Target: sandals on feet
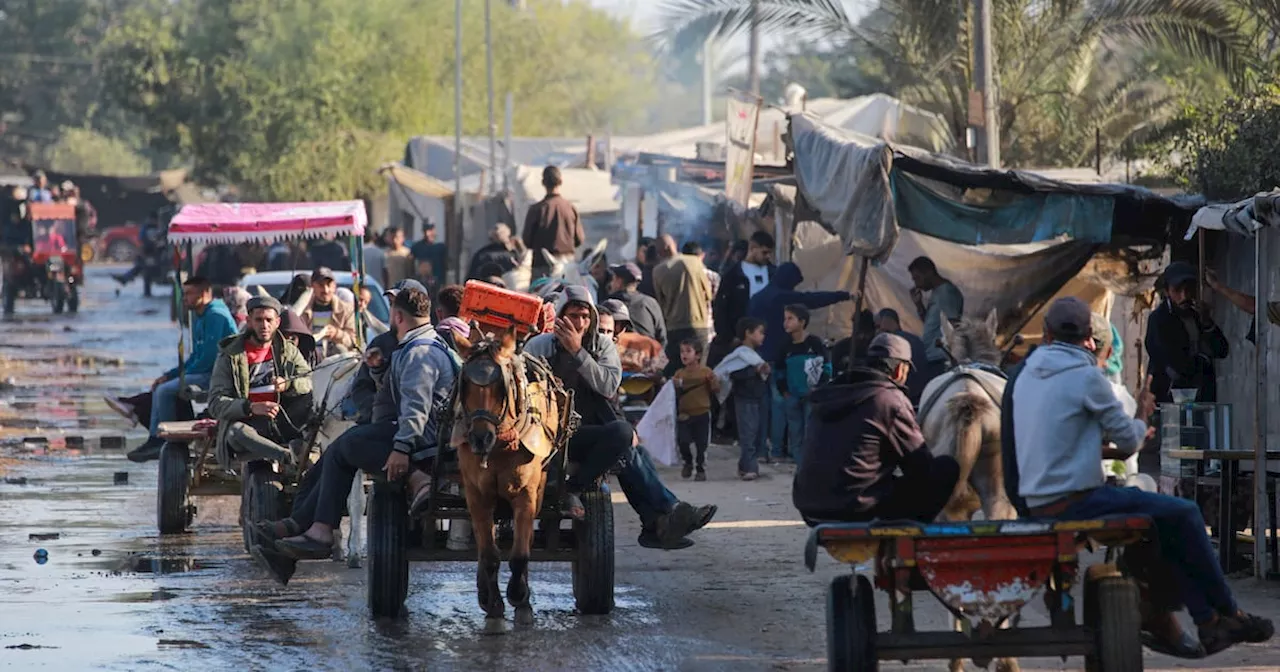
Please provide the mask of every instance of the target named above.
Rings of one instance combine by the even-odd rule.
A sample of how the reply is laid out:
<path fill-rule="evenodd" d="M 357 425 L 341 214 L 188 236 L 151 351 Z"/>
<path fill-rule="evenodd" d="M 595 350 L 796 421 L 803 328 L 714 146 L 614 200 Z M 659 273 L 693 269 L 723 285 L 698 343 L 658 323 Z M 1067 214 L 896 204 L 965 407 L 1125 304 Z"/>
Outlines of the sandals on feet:
<path fill-rule="evenodd" d="M 585 518 L 585 507 L 577 493 L 565 492 L 562 498 L 561 505 L 561 514 L 571 519 L 580 521 Z"/>
<path fill-rule="evenodd" d="M 296 570 L 296 560 L 285 555 L 276 550 L 255 544 L 250 549 L 250 553 L 272 576 L 280 585 L 287 585 Z"/>
<path fill-rule="evenodd" d="M 332 558 L 333 548 L 332 542 L 323 542 L 302 534 L 276 541 L 275 547 L 280 553 L 297 560 L 319 560 Z"/>
<path fill-rule="evenodd" d="M 303 531 L 297 523 L 291 519 L 286 518 L 278 521 L 259 521 L 250 526 L 250 533 L 255 544 L 271 549 L 275 549 L 275 543 L 282 538 L 300 535 Z M 276 525 L 284 527 L 284 534 L 277 533 Z"/>
<path fill-rule="evenodd" d="M 1204 647 L 1194 636 L 1182 631 L 1180 641 L 1174 642 L 1158 636 L 1144 629 L 1140 634 L 1143 646 L 1158 653 L 1182 659 L 1198 659 L 1203 658 L 1207 655 Z"/>

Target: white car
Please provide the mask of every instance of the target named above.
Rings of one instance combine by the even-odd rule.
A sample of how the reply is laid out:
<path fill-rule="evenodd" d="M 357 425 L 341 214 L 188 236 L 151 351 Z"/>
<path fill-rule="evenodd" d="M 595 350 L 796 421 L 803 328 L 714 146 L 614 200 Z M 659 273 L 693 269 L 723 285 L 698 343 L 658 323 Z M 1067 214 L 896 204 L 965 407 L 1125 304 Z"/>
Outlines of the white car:
<path fill-rule="evenodd" d="M 258 286 L 262 288 L 273 297 L 280 298 L 294 277 L 299 275 L 310 278 L 310 271 L 269 271 L 246 275 L 237 283 L 256 297 Z M 372 298 L 369 309 L 373 316 L 385 324 L 389 324 L 389 313 L 390 307 L 383 293 L 384 289 L 379 282 L 366 275 L 362 281 L 364 285 L 369 287 L 372 293 Z M 334 271 L 338 286 L 350 289 L 354 281 L 350 272 Z M 367 330 L 366 344 L 376 335 Z"/>

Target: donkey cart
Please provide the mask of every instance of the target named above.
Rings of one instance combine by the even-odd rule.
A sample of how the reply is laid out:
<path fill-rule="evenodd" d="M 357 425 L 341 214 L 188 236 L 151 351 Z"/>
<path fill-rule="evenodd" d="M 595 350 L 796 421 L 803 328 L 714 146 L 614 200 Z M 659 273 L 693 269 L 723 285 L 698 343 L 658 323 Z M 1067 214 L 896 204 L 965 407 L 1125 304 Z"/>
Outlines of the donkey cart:
<path fill-rule="evenodd" d="M 1086 574 L 1083 595 L 1083 624 L 1077 624 L 1071 590 L 1079 567 L 1081 546 L 1091 543 L 1116 547 L 1137 541 L 1151 523 L 1143 516 L 1112 516 L 1088 521 L 1022 521 L 921 524 L 908 522 L 826 523 L 813 528 L 805 550 L 805 564 L 813 571 L 819 545 L 837 561 L 852 564 L 875 560 L 875 586 L 887 593 L 892 626 L 888 632 L 878 632 L 872 582 L 862 575 L 842 575 L 832 580 L 827 597 L 828 669 L 843 671 L 877 670 L 881 660 L 970 659 L 982 667 L 994 659 L 1033 656 L 1084 656 L 1089 672 L 1130 672 L 1143 670 L 1137 585 L 1109 565 L 1095 565 Z M 931 591 L 960 621 L 962 632 L 916 631 L 912 607 L 913 592 Z M 1051 622 L 1047 627 L 1001 629 L 1043 588 Z"/>

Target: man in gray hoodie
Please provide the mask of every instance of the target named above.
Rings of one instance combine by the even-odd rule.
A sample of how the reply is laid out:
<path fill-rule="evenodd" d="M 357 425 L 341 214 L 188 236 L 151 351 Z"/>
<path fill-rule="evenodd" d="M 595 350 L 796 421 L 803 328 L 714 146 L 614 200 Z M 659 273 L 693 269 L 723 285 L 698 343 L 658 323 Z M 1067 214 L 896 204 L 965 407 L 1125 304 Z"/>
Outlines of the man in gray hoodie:
<path fill-rule="evenodd" d="M 409 477 L 411 491 L 423 486 L 430 477 L 410 465 L 433 459 L 437 451 L 437 412 L 448 403 L 458 366 L 431 326 L 431 305 L 428 293 L 411 287 L 396 294 L 391 313 L 392 326 L 401 337 L 382 385 L 378 388 L 370 423 L 350 428 L 331 444 L 310 471 L 318 471 L 318 484 L 296 501 L 290 518 L 260 526 L 260 540 L 273 544 L 273 550 L 295 559 L 322 559 L 331 556 L 334 529 L 338 526 L 357 470 L 369 473 L 384 472 L 390 482 Z"/>
<path fill-rule="evenodd" d="M 1105 457 L 1122 459 L 1140 448 L 1149 431 L 1144 419 L 1153 414 L 1155 403 L 1149 387 L 1141 392 L 1135 417 L 1128 417 L 1093 355 L 1091 308 L 1082 301 L 1071 296 L 1056 300 L 1046 313 L 1045 327 L 1053 342 L 1037 349 L 1029 358 L 1013 389 L 1015 446 L 1019 476 L 1019 491 L 1033 516 L 1077 521 L 1115 514 L 1139 514 L 1151 517 L 1161 559 L 1172 573 L 1182 601 L 1199 627 L 1200 649 L 1182 646 L 1181 630 L 1172 619 L 1144 623 L 1144 631 L 1156 637 L 1155 646 L 1189 658 L 1214 653 L 1239 642 L 1263 642 L 1275 633 L 1270 621 L 1241 612 L 1233 597 L 1206 534 L 1204 520 L 1195 502 L 1132 488 L 1106 487 L 1100 467 L 1104 441 L 1113 441 L 1118 452 Z"/>
<path fill-rule="evenodd" d="M 642 531 L 638 543 L 646 547 L 670 550 L 690 547 L 693 542 L 685 537 L 708 523 L 717 511 L 715 506 L 696 507 L 681 501 L 664 486 L 648 454 L 638 446 L 633 428 L 626 420 L 617 401 L 622 374 L 621 364 L 611 334 L 601 334 L 599 315 L 587 289 L 579 285 L 566 286 L 558 308 L 554 333 L 537 335 L 526 344 L 524 353 L 545 358 L 556 376 L 575 393 L 575 407 L 582 419 L 582 425 L 568 443 L 568 454 L 576 469 L 569 478 L 570 501 L 564 504 L 571 514 L 580 515 L 583 506 L 577 496 L 616 465 L 621 465 L 617 478 L 624 494 L 641 519 Z"/>

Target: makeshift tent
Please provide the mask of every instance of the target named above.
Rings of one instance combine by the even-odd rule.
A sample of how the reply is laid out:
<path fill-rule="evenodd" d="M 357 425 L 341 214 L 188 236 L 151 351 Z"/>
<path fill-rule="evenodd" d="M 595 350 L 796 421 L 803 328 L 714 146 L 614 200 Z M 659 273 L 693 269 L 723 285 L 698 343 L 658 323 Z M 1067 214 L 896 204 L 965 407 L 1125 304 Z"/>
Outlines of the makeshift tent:
<path fill-rule="evenodd" d="M 1270 381 L 1268 364 L 1272 330 L 1267 325 L 1268 305 L 1271 301 L 1273 263 L 1269 258 L 1269 243 L 1280 223 L 1280 191 L 1273 191 L 1231 204 L 1212 204 L 1197 210 L 1187 234 L 1187 239 L 1193 238 L 1197 230 L 1217 230 L 1254 239 L 1255 316 L 1263 316 L 1257 326 L 1254 379 L 1254 474 L 1267 472 Z M 1254 576 L 1261 579 L 1267 576 L 1267 534 L 1271 509 L 1266 484 L 1267 478 L 1254 477 Z M 1263 234 L 1265 228 L 1272 229 Z"/>

